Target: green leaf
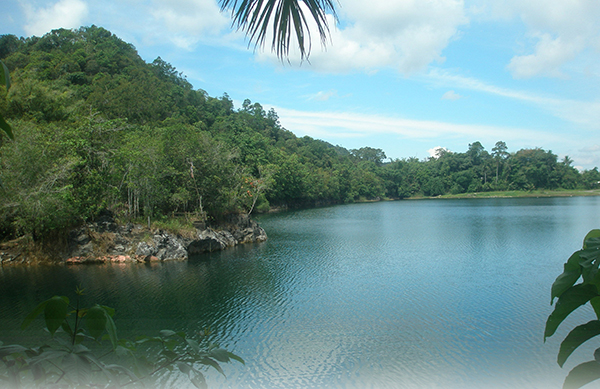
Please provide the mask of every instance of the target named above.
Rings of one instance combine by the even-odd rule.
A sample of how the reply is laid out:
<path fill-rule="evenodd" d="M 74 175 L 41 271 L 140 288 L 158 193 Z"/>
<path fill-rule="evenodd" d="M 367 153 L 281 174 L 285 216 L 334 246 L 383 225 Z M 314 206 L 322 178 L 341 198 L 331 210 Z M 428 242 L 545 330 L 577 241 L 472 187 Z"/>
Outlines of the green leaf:
<path fill-rule="evenodd" d="M 170 339 L 166 341 L 165 340 L 164 345 L 165 347 L 170 350 L 174 350 L 177 345 L 178 345 L 178 341 L 175 339 Z"/>
<path fill-rule="evenodd" d="M 98 339 L 102 335 L 105 330 L 107 326 L 107 318 L 108 314 L 105 309 L 97 305 L 93 306 L 95 307 L 90 308 L 85 316 L 85 323 L 88 330 L 90 334 L 94 339 Z"/>
<path fill-rule="evenodd" d="M 11 140 L 14 140 L 14 134 L 13 134 L 11 126 L 7 123 L 1 114 L 0 115 L 0 129 L 2 129 Z"/>
<path fill-rule="evenodd" d="M 102 305 L 100 305 L 105 311 L 106 309 L 107 314 L 111 317 L 113 317 L 115 313 L 115 309 L 114 308 Z"/>
<path fill-rule="evenodd" d="M 239 356 L 233 353 L 229 352 L 228 353 L 230 358 L 239 362 L 245 365 L 245 361 Z"/>
<path fill-rule="evenodd" d="M 228 351 L 224 349 L 220 348 L 212 350 L 211 350 L 209 355 L 213 358 L 220 362 L 227 363 L 231 360 L 230 359 Z"/>
<path fill-rule="evenodd" d="M 0 62 L 1 66 L 0 77 L 0 84 L 2 84 L 6 87 L 7 91 L 9 89 L 11 84 L 9 71 L 6 65 L 1 61 Z"/>
<path fill-rule="evenodd" d="M 581 258 L 580 264 L 581 268 L 582 276 L 584 280 L 584 283 L 592 283 L 598 272 L 598 261 L 600 258 L 600 251 L 596 249 L 587 249 L 585 250 L 580 250 L 579 255 Z"/>
<path fill-rule="evenodd" d="M 175 332 L 171 330 L 162 330 L 159 332 L 160 336 L 164 337 L 168 337 L 176 335 L 176 332 Z"/>
<path fill-rule="evenodd" d="M 575 349 L 588 340 L 600 334 L 600 320 L 594 320 L 574 328 L 561 343 L 557 361 L 561 368 L 565 362 Z"/>
<path fill-rule="evenodd" d="M 132 371 L 123 366 L 115 364 L 110 364 L 105 366 L 105 368 L 119 374 L 126 374 L 133 381 L 137 380 L 138 378 Z"/>
<path fill-rule="evenodd" d="M 208 388 L 204 375 L 200 372 L 195 370 L 196 373 L 193 378 L 190 378 L 190 380 L 195 387 L 201 389 L 206 389 Z"/>
<path fill-rule="evenodd" d="M 199 351 L 200 351 L 198 342 L 192 339 L 187 338 L 186 341 L 191 348 L 192 348 L 195 353 L 199 353 Z"/>
<path fill-rule="evenodd" d="M 59 296 L 55 296 L 48 300 L 44 308 L 44 314 L 47 330 L 53 335 L 57 329 L 61 326 L 63 322 L 66 318 L 68 313 L 68 301 L 65 301 L 65 299 Z"/>
<path fill-rule="evenodd" d="M 225 376 L 225 374 L 218 362 L 210 358 L 206 357 L 202 358 L 198 361 L 198 362 L 204 365 L 210 366 L 214 368 L 224 376 Z"/>
<path fill-rule="evenodd" d="M 580 260 L 579 251 L 573 253 L 566 263 L 564 265 L 564 272 L 556 278 L 552 286 L 551 291 L 551 304 L 553 304 L 555 297 L 559 297 L 562 293 L 575 284 L 575 283 L 579 278 L 581 274 L 581 268 L 579 264 Z"/>
<path fill-rule="evenodd" d="M 600 229 L 593 229 L 584 237 L 583 244 L 583 248 L 585 249 L 593 247 L 598 247 L 600 244 Z"/>
<path fill-rule="evenodd" d="M 187 375 L 192 371 L 192 368 L 187 364 L 183 362 L 177 361 L 179 362 L 176 362 L 177 367 L 181 370 L 180 371 Z"/>
<path fill-rule="evenodd" d="M 577 389 L 583 386 L 600 378 L 600 364 L 595 361 L 590 361 L 581 364 L 572 369 L 566 378 L 563 385 L 563 389 Z"/>
<path fill-rule="evenodd" d="M 600 297 L 595 297 L 590 300 L 590 304 L 591 304 L 597 317 L 599 321 L 600 319 Z M 595 284 L 597 288 L 599 287 L 597 286 L 599 285 Z"/>
<path fill-rule="evenodd" d="M 171 361 L 176 359 L 180 356 L 178 354 L 170 350 L 166 350 L 166 349 L 161 351 L 161 354 L 169 360 Z"/>
<path fill-rule="evenodd" d="M 544 340 L 548 337 L 553 335 L 558 327 L 569 314 L 595 297 L 599 296 L 597 289 L 594 285 L 578 284 L 568 289 L 559 297 L 554 310 L 550 315 L 547 320 L 544 335 Z"/>
<path fill-rule="evenodd" d="M 30 325 L 33 320 L 43 312 L 44 312 L 45 307 L 49 300 L 47 300 L 39 304 L 28 314 L 24 320 L 21 325 L 21 330 L 25 329 Z"/>
<path fill-rule="evenodd" d="M 118 339 L 117 334 L 116 327 L 111 315 L 107 312 L 106 313 L 106 329 L 113 348 L 114 350 L 117 346 L 118 344 Z"/>
<path fill-rule="evenodd" d="M 63 321 L 63 322 L 61 325 L 61 327 L 65 333 L 66 333 L 70 336 L 74 335 L 73 334 L 73 332 L 71 328 L 70 327 L 69 323 L 67 321 Z"/>

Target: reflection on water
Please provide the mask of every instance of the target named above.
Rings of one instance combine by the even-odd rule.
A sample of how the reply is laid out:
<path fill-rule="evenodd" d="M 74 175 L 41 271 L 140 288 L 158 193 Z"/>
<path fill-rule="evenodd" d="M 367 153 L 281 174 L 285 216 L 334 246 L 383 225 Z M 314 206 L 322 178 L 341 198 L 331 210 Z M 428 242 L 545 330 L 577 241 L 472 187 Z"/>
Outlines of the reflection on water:
<path fill-rule="evenodd" d="M 225 365 L 226 379 L 211 371 L 209 387 L 258 388 L 405 388 L 524 387 L 559 388 L 567 372 L 576 364 L 591 358 L 594 346 L 577 351 L 563 370 L 555 363 L 558 345 L 571 328 L 592 316 L 587 310 L 569 319 L 545 345 L 542 337 L 545 320 L 550 311 L 549 288 L 568 256 L 580 247 L 584 234 L 598 225 L 600 198 L 549 198 L 543 199 L 496 199 L 409 201 L 348 205 L 265 216 L 259 220 L 270 236 L 267 242 L 203 256 L 186 261 L 158 264 L 114 264 L 70 267 L 0 268 L 0 340 L 26 342 L 18 328 L 21 319 L 36 303 L 56 294 L 72 295 L 77 284 L 85 288 L 88 302 L 99 302 L 116 308 L 119 336 L 149 335 L 166 328 L 192 331 L 210 327 L 220 343 L 246 359 L 246 365 Z M 169 385 L 186 385 L 185 379 Z"/>

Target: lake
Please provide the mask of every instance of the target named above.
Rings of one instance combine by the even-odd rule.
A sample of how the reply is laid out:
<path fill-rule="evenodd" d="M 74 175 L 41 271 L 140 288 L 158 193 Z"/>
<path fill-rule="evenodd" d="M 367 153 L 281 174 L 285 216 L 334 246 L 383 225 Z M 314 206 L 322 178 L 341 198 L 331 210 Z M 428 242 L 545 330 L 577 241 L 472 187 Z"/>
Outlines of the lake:
<path fill-rule="evenodd" d="M 193 331 L 211 327 L 217 341 L 246 360 L 246 366 L 236 363 L 224 365 L 226 379 L 213 370 L 208 373 L 209 388 L 560 388 L 570 368 L 591 358 L 599 340 L 576 351 L 562 369 L 555 363 L 560 342 L 573 327 L 593 319 L 592 309 L 582 309 L 564 322 L 555 335 L 543 343 L 543 328 L 550 311 L 550 287 L 571 252 L 580 249 L 584 235 L 591 229 L 600 227 L 600 197 L 550 198 L 423 200 L 354 204 L 260 216 L 258 220 L 269 234 L 269 241 L 196 257 L 188 261 L 156 264 L 115 264 L 74 266 L 0 267 L 0 340 L 7 342 L 23 340 L 19 322 L 37 303 L 56 294 L 72 295 L 77 284 L 85 288 L 88 302 L 98 302 L 116 308 L 115 320 L 121 337 L 156 333 L 162 329 Z M 190 385 L 185 378 L 172 377 L 163 385 L 172 386 Z"/>

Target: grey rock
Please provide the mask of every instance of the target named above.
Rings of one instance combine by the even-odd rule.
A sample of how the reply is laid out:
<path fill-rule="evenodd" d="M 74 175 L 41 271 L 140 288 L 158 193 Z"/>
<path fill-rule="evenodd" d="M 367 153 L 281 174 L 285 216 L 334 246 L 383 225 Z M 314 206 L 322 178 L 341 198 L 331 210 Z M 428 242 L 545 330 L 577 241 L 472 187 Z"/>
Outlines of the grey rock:
<path fill-rule="evenodd" d="M 254 221 L 244 215 L 232 215 L 223 223 L 212 227 L 207 227 L 202 223 L 197 223 L 197 236 L 193 238 L 186 238 L 160 230 L 155 232 L 149 241 L 143 226 L 135 225 L 130 223 L 120 226 L 115 223 L 111 214 L 104 214 L 95 222 L 74 230 L 70 232 L 68 248 L 65 259 L 77 257 L 93 257 L 94 253 L 94 239 L 109 239 L 110 245 L 106 250 L 108 255 L 127 256 L 133 254 L 147 259 L 160 260 L 178 260 L 187 259 L 189 255 L 225 249 L 240 244 L 266 241 L 267 236 L 264 230 Z"/>

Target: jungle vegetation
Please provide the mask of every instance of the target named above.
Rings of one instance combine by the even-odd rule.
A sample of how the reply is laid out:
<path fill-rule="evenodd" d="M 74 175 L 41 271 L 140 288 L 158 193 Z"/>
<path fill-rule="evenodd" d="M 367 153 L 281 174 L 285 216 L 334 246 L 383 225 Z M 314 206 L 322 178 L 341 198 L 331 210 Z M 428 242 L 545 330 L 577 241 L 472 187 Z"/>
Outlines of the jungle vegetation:
<path fill-rule="evenodd" d="M 505 142 L 499 140 L 488 152 L 478 140 L 468 144 L 465 152 L 452 152 L 440 149 L 435 157 L 420 160 L 413 157 L 390 160 L 383 150 L 367 147 L 351 150 L 309 137 L 299 137 L 282 127 L 274 110 L 265 111 L 259 103 L 246 99 L 238 109 L 226 93 L 219 97 L 212 97 L 202 90 L 193 88 L 184 75 L 159 57 L 149 64 L 142 60 L 133 47 L 102 27 L 91 26 L 73 30 L 59 29 L 40 37 L 19 38 L 13 35 L 0 35 L 0 59 L 10 71 L 10 90 L 1 85 L 0 114 L 12 127 L 14 140 L 2 133 L 0 154 L 0 238 L 5 239 L 30 233 L 37 242 L 97 216 L 100 211 L 108 208 L 120 218 L 192 216 L 198 219 L 219 220 L 229 214 L 262 212 L 274 207 L 301 207 L 368 200 L 505 190 L 596 188 L 600 179 L 598 168 L 581 172 L 572 166 L 572 160 L 567 157 L 560 161 L 551 151 L 539 148 L 510 151 Z"/>

